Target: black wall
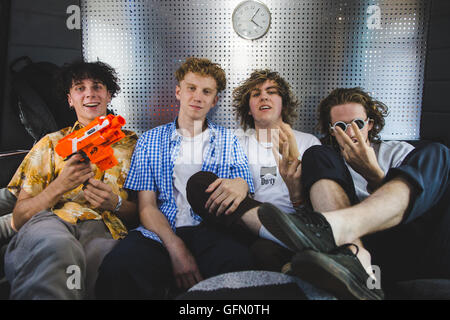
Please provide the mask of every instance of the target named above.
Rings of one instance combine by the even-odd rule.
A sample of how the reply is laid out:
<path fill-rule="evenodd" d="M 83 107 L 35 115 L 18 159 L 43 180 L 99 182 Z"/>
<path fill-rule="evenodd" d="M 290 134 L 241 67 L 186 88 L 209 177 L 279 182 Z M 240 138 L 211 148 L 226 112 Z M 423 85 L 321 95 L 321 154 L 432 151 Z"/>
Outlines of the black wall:
<path fill-rule="evenodd" d="M 82 58 L 81 30 L 69 30 L 66 25 L 66 20 L 71 15 L 66 13 L 68 5 L 79 5 L 79 0 L 0 0 L 5 3 L 10 2 L 9 21 L 9 38 L 8 42 L 0 33 L 1 47 L 6 48 L 7 56 L 6 61 L 2 66 L 5 71 L 1 73 L 0 106 L 0 113 L 1 117 L 0 126 L 0 151 L 7 151 L 15 149 L 28 149 L 32 146 L 33 140 L 25 130 L 18 118 L 17 108 L 11 103 L 10 94 L 10 81 L 9 66 L 10 62 L 21 56 L 29 56 L 34 62 L 47 61 L 59 65 Z M 0 21 L 2 27 L 5 21 Z M 1 97 L 2 89 L 5 95 Z M 0 16 L 3 16 L 3 8 Z"/>
<path fill-rule="evenodd" d="M 8 41 L 9 33 L 9 24 L 10 10 L 11 0 L 1 0 L 0 3 L 0 77 L 5 74 L 5 70 L 7 58 Z M 0 101 L 3 101 L 4 93 L 4 79 L 0 79 Z"/>
<path fill-rule="evenodd" d="M 423 103 L 421 125 L 421 139 L 429 140 L 441 142 L 450 147 L 450 1 L 446 0 L 432 0 L 431 4 L 430 25 L 429 23 L 424 86 Z"/>

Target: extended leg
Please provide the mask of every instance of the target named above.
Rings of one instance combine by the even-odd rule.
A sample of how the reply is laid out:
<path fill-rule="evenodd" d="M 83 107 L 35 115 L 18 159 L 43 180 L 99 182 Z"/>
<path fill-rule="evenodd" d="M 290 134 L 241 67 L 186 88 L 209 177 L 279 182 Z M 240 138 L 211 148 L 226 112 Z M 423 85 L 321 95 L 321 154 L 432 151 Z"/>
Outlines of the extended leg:
<path fill-rule="evenodd" d="M 423 148 L 411 152 L 400 167 L 391 169 L 387 174 L 384 185 L 366 199 L 359 204 L 343 210 L 333 211 L 323 213 L 332 226 L 337 244 L 355 240 L 365 235 L 391 228 L 401 223 L 406 224 L 428 213 L 430 209 L 439 204 L 442 207 L 448 207 L 449 201 L 443 196 L 448 192 L 450 177 L 450 153 L 448 148 L 440 144 L 432 143 Z"/>

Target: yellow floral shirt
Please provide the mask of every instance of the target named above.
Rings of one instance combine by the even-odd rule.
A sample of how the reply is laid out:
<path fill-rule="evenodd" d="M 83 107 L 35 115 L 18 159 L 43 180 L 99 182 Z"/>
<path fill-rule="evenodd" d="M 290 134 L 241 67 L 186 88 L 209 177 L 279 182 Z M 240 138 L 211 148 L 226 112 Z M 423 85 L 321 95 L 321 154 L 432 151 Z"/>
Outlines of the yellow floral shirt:
<path fill-rule="evenodd" d="M 77 121 L 72 128 L 68 127 L 56 132 L 47 135 L 34 145 L 17 170 L 7 188 L 18 198 L 21 188 L 33 197 L 37 195 L 41 192 L 59 175 L 65 164 L 64 159 L 57 154 L 54 149 L 57 145 L 58 141 L 70 133 L 83 127 L 84 126 Z M 84 198 L 83 185 L 81 185 L 76 188 L 64 194 L 60 200 L 51 210 L 62 219 L 75 225 L 78 220 L 103 220 L 111 233 L 114 239 L 124 238 L 127 233 L 127 230 L 123 223 L 116 215 L 109 211 L 105 211 L 101 212 L 96 209 L 91 208 L 89 202 Z M 121 140 L 111 146 L 118 161 L 117 165 L 103 172 L 99 170 L 96 165 L 92 165 L 92 169 L 95 174 L 94 178 L 99 180 L 111 186 L 114 193 L 120 195 L 124 201 L 128 198 L 127 192 L 123 189 L 123 185 L 130 167 L 131 158 L 137 139 L 137 135 L 131 131 L 123 130 L 126 136 Z"/>

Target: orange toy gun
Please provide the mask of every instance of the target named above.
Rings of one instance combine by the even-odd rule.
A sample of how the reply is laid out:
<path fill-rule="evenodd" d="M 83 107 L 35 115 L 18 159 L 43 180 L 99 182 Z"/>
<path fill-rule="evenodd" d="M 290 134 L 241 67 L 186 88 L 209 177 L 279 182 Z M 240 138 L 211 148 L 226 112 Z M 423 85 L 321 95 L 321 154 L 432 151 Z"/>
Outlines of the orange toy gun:
<path fill-rule="evenodd" d="M 125 120 L 121 115 L 116 116 L 109 114 L 110 115 L 97 117 L 88 126 L 73 132 L 60 140 L 54 150 L 62 157 L 69 157 L 76 153 L 81 153 L 86 160 L 86 155 L 91 162 L 97 165 L 100 170 L 104 171 L 115 166 L 118 162 L 110 145 L 122 139 L 125 135 L 120 128 L 125 124 Z"/>

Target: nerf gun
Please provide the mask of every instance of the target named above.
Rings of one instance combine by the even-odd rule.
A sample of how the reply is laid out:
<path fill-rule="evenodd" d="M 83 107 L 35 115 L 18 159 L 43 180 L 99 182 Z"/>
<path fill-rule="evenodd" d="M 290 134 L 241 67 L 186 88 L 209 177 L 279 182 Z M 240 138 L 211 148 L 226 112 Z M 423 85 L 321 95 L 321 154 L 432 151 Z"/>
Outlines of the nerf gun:
<path fill-rule="evenodd" d="M 104 171 L 115 166 L 118 162 L 113 153 L 112 144 L 122 139 L 125 135 L 120 128 L 125 124 L 125 119 L 119 115 L 117 116 L 111 115 L 96 117 L 88 126 L 73 132 L 59 141 L 54 150 L 62 157 L 69 157 L 76 153 L 81 153 L 85 159 L 97 165 L 100 170 Z"/>

